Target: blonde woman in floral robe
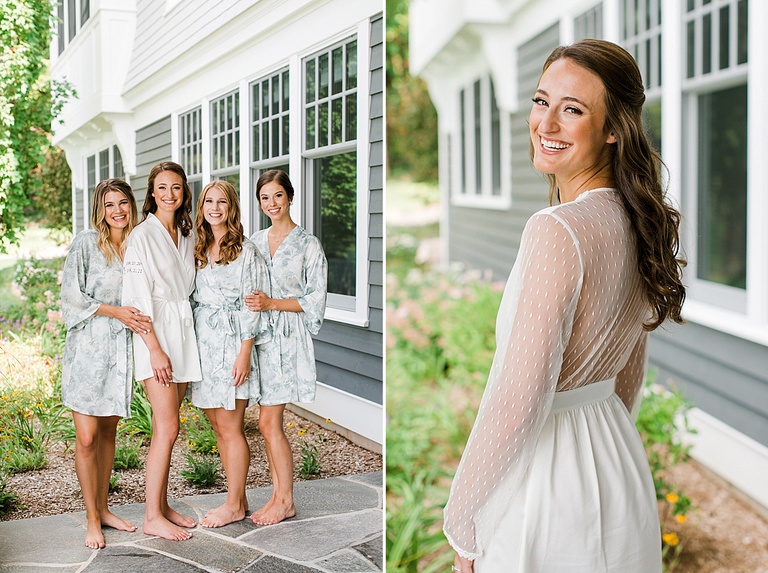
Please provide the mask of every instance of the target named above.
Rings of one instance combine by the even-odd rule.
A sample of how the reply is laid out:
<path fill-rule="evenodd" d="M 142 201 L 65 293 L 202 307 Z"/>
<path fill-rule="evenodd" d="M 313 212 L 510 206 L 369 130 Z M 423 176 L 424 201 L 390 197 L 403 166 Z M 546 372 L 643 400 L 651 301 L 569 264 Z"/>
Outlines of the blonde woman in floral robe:
<path fill-rule="evenodd" d="M 82 231 L 74 240 L 65 261 L 62 280 L 61 305 L 67 331 L 62 371 L 62 401 L 72 412 L 76 433 L 75 466 L 85 505 L 87 523 L 85 545 L 93 549 L 105 547 L 102 525 L 128 531 L 137 530 L 135 525 L 114 515 L 108 508 L 108 486 L 114 459 L 116 430 L 120 417 L 130 417 L 133 376 L 131 332 L 147 331 L 150 319 L 134 307 L 120 305 L 122 282 L 122 258 L 126 239 L 137 221 L 137 207 L 131 187 L 124 180 L 110 179 L 99 183 L 93 193 L 91 221 L 93 229 Z"/>
<path fill-rule="evenodd" d="M 312 402 L 315 396 L 316 374 L 312 335 L 317 333 L 322 325 L 325 309 L 327 285 L 327 263 L 319 240 L 291 221 L 290 209 L 294 191 L 286 172 L 271 169 L 260 176 L 256 190 L 262 210 L 271 219 L 272 225 L 251 237 L 268 264 L 272 294 L 258 291 L 245 299 L 251 310 L 271 313 L 273 323 L 273 340 L 258 347 L 261 387 L 259 427 L 265 438 L 273 487 L 272 498 L 250 517 L 258 525 L 270 525 L 294 516 L 293 489 L 293 459 L 288 441 L 283 430 L 283 413 L 287 402 Z"/>
<path fill-rule="evenodd" d="M 192 403 L 205 411 L 217 438 L 217 443 L 227 479 L 227 496 L 224 504 L 208 512 L 200 522 L 203 527 L 220 527 L 245 518 L 248 507 L 245 489 L 250 460 L 250 452 L 244 431 L 244 419 L 246 407 L 260 398 L 258 362 L 255 345 L 269 339 L 268 316 L 245 309 L 244 297 L 255 290 L 270 292 L 266 265 L 255 246 L 244 238 L 237 191 L 229 182 L 218 180 L 206 185 L 199 199 L 195 223 L 196 237 L 195 255 L 197 269 L 195 290 L 193 294 L 194 319 L 201 364 L 202 380 L 189 386 Z"/>

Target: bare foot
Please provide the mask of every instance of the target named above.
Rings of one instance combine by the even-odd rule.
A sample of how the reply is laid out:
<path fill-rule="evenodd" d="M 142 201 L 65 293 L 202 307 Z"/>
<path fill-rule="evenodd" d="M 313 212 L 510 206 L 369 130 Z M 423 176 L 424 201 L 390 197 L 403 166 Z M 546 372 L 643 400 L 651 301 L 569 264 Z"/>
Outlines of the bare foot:
<path fill-rule="evenodd" d="M 243 520 L 245 517 L 245 511 L 243 507 L 230 507 L 225 504 L 206 513 L 205 517 L 200 521 L 200 525 L 204 527 L 220 527 L 234 522 Z"/>
<path fill-rule="evenodd" d="M 107 509 L 101 516 L 101 525 L 111 527 L 115 529 L 132 532 L 137 530 L 137 526 L 134 524 L 117 516 Z"/>
<path fill-rule="evenodd" d="M 85 542 L 85 546 L 95 550 L 102 548 L 106 545 L 101 528 L 101 524 L 97 521 L 93 520 L 89 520 L 87 524 L 87 528 Z"/>
<path fill-rule="evenodd" d="M 169 506 L 163 513 L 164 517 L 169 521 L 174 524 L 180 527 L 191 528 L 196 527 L 196 522 L 192 518 L 184 516 L 180 514 L 171 508 Z"/>
<path fill-rule="evenodd" d="M 192 538 L 192 533 L 176 525 L 163 517 L 159 517 L 152 520 L 145 519 L 142 527 L 143 531 L 146 535 L 158 536 L 173 541 L 182 541 Z"/>
<path fill-rule="evenodd" d="M 295 505 L 291 502 L 287 505 L 280 504 L 274 501 L 270 500 L 264 507 L 252 515 L 251 520 L 257 525 L 270 525 L 279 523 L 284 520 L 296 516 Z"/>

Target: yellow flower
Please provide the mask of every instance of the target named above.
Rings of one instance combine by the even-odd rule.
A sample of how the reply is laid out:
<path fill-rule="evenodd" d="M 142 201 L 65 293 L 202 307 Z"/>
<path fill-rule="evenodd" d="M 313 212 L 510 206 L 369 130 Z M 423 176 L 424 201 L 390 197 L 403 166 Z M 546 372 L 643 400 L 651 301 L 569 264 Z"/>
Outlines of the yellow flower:
<path fill-rule="evenodd" d="M 671 533 L 663 534 L 662 536 L 663 542 L 672 547 L 679 545 L 679 539 L 676 533 L 672 532 Z"/>
<path fill-rule="evenodd" d="M 326 418 L 326 423 L 332 423 L 332 420 L 330 418 Z"/>
<path fill-rule="evenodd" d="M 677 514 L 679 515 L 675 515 L 675 520 L 679 523 L 681 524 L 686 522 L 687 520 L 687 516 L 684 514 Z"/>
<path fill-rule="evenodd" d="M 666 500 L 670 503 L 676 503 L 679 499 L 678 495 L 675 493 L 668 493 L 666 496 Z"/>
<path fill-rule="evenodd" d="M 307 430 L 305 429 L 301 429 L 298 431 L 298 435 L 302 436 L 303 435 L 307 433 Z"/>
<path fill-rule="evenodd" d="M 289 428 L 289 429 L 294 427 L 294 423 L 292 422 L 286 425 L 288 426 L 285 427 Z"/>

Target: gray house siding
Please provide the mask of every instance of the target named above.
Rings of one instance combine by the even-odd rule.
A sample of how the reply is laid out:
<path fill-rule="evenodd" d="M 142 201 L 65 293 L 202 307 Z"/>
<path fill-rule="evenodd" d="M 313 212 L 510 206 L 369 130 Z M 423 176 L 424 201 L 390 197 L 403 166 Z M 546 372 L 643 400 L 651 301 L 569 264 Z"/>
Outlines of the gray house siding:
<path fill-rule="evenodd" d="M 207 0 L 197 0 L 180 2 L 166 13 L 166 2 L 154 0 L 138 0 L 136 10 L 136 33 L 129 71 L 124 86 L 129 89 L 163 65 L 182 54 L 223 25 L 231 21 L 258 1 L 246 2 L 239 0 L 221 0 L 214 2 Z M 168 37 L 174 38 L 174 42 L 167 42 Z"/>
<path fill-rule="evenodd" d="M 529 159 L 529 133 L 527 121 L 530 106 L 529 101 L 537 85 L 543 61 L 559 43 L 559 31 L 557 26 L 552 26 L 519 47 L 517 52 L 519 112 L 512 114 L 510 125 L 512 167 L 512 208 L 508 210 L 484 209 L 450 206 L 449 211 L 450 226 L 448 251 L 450 260 L 462 262 L 471 267 L 484 270 L 490 268 L 496 280 L 506 278 L 514 262 L 525 223 L 532 214 L 548 205 L 548 187 L 543 177 L 534 170 Z"/>
<path fill-rule="evenodd" d="M 171 120 L 170 115 L 139 129 L 136 133 L 136 158 L 137 172 L 135 176 L 131 177 L 131 185 L 135 194 L 140 214 L 145 199 L 147 186 L 147 178 L 152 167 L 162 161 L 169 161 L 172 155 Z"/>
<path fill-rule="evenodd" d="M 315 339 L 315 348 L 319 380 L 328 385 L 379 404 L 383 403 L 383 192 L 383 23 L 381 15 L 371 20 L 370 73 L 370 116 L 369 120 L 370 146 L 368 174 L 369 178 L 368 272 L 369 304 L 369 326 L 365 328 L 327 321 Z"/>
<path fill-rule="evenodd" d="M 681 326 L 667 326 L 654 332 L 650 339 L 650 370 L 656 372 L 656 381 L 668 386 L 673 384 L 682 391 L 689 400 L 702 410 L 711 414 L 726 424 L 768 447 L 768 348 L 694 323 Z"/>

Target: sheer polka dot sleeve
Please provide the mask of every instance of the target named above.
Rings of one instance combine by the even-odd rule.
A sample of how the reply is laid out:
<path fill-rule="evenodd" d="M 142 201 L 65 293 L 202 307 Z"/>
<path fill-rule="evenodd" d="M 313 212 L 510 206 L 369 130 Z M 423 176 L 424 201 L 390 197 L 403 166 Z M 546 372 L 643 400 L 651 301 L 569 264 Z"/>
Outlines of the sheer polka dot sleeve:
<path fill-rule="evenodd" d="M 513 497 L 530 461 L 536 441 L 551 405 L 563 361 L 564 350 L 570 338 L 584 273 L 578 240 L 567 224 L 554 213 L 545 211 L 532 216 L 523 232 L 519 254 L 505 289 L 497 320 L 497 348 L 477 418 L 453 482 L 449 499 L 445 509 L 444 531 L 452 547 L 463 557 L 474 559 L 481 555 L 506 508 L 506 502 Z"/>

